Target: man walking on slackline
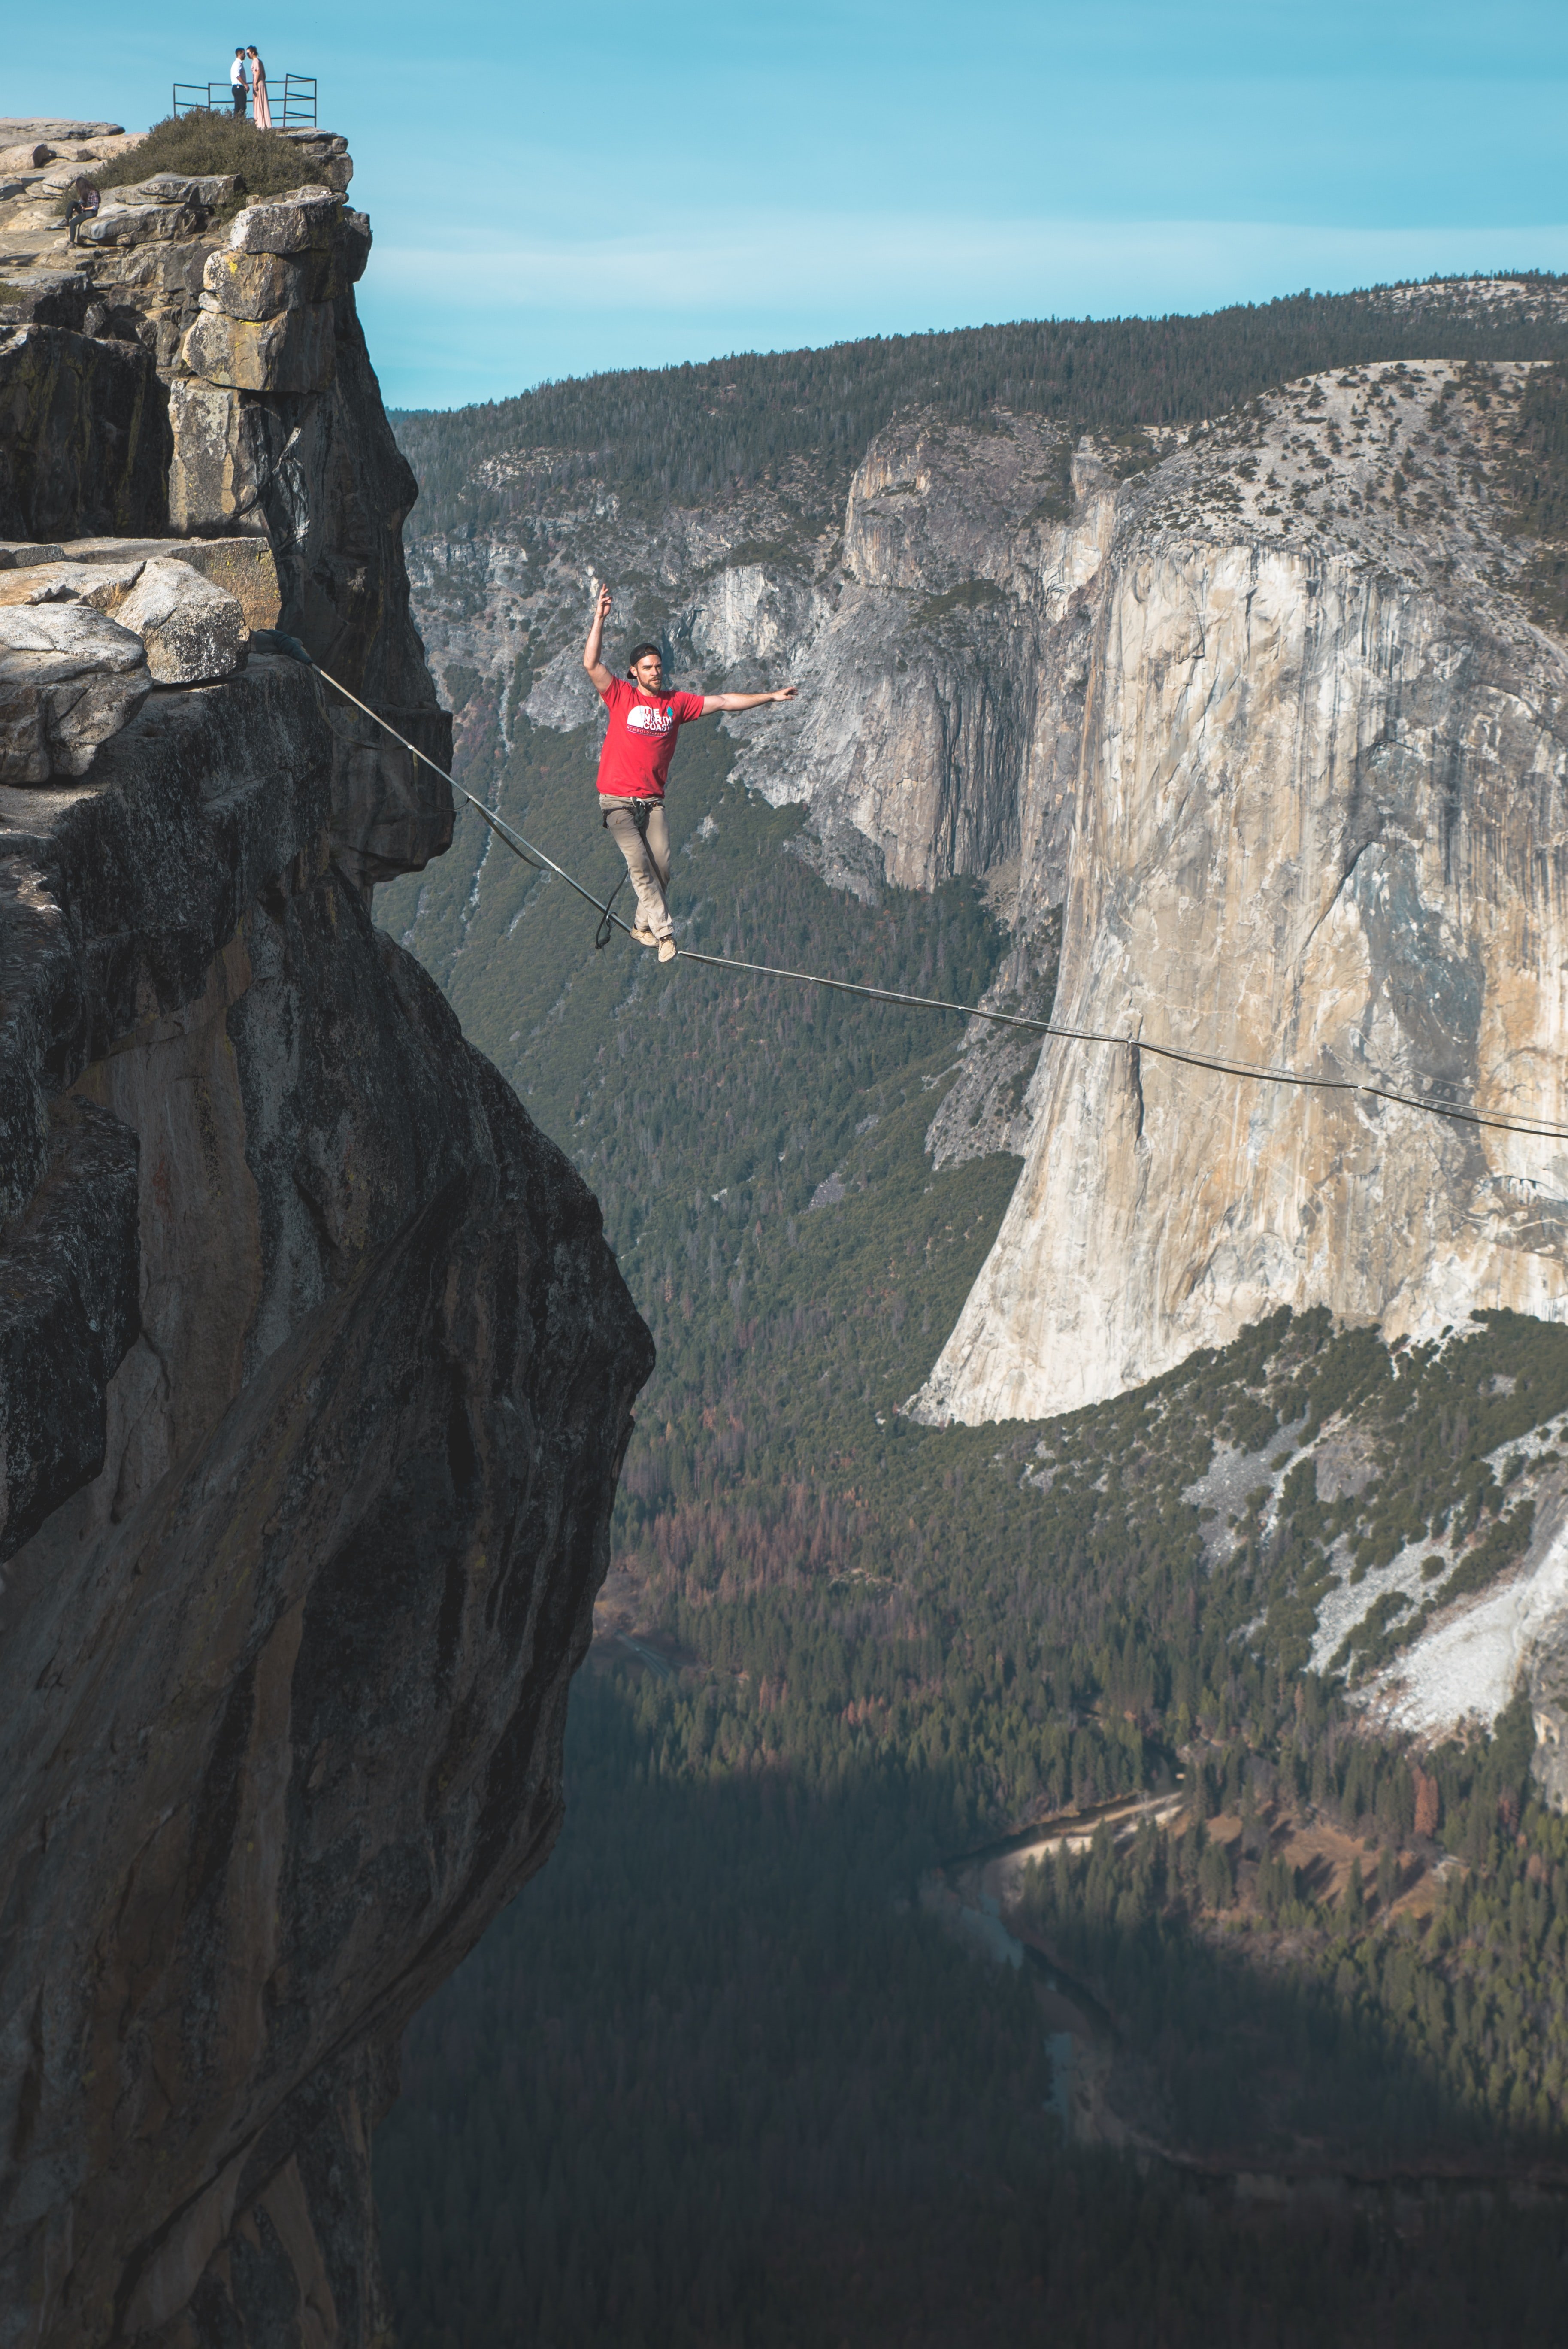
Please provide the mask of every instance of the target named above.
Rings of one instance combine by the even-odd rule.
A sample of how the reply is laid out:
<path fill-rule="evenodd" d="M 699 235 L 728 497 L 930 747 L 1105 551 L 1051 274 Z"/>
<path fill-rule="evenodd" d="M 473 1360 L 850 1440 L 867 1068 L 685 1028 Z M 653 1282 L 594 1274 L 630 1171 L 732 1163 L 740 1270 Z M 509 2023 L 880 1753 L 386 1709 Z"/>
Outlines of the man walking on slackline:
<path fill-rule="evenodd" d="M 602 660 L 603 634 L 612 607 L 612 590 L 601 586 L 582 662 L 605 705 L 609 720 L 600 759 L 598 786 L 603 819 L 624 858 L 635 893 L 639 918 L 631 934 L 643 946 L 657 946 L 660 961 L 674 959 L 676 950 L 665 895 L 670 873 L 669 839 L 663 802 L 670 763 L 679 727 L 713 712 L 742 710 L 794 698 L 794 686 L 766 693 L 699 695 L 665 691 L 661 653 L 645 641 L 632 649 L 626 680 L 615 678 Z"/>

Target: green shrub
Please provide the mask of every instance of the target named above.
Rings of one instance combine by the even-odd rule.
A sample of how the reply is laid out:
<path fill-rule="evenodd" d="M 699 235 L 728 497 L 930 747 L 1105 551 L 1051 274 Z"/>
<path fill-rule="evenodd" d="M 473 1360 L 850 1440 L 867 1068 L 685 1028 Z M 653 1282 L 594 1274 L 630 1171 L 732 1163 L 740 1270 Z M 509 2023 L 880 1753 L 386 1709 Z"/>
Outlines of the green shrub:
<path fill-rule="evenodd" d="M 234 174 L 242 194 L 252 200 L 280 194 L 313 181 L 318 166 L 294 140 L 276 131 L 261 131 L 229 116 L 200 111 L 160 120 L 138 145 L 95 171 L 96 182 L 102 190 L 137 184 L 163 171 L 194 176 Z"/>
<path fill-rule="evenodd" d="M 972 579 L 923 603 L 914 613 L 915 625 L 925 626 L 933 625 L 957 612 L 973 612 L 997 605 L 1006 600 L 1001 588 L 989 580 Z"/>

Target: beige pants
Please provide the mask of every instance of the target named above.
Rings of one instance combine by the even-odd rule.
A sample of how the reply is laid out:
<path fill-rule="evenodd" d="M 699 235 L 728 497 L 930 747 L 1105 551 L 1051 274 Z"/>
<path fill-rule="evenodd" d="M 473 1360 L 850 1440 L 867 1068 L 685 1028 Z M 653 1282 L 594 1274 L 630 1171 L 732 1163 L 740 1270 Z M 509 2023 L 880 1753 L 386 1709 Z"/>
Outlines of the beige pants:
<path fill-rule="evenodd" d="M 625 861 L 636 897 L 638 925 L 661 939 L 674 935 L 665 896 L 670 873 L 670 846 L 665 809 L 662 802 L 635 802 L 602 796 L 600 802 L 607 826 Z M 639 830 L 633 809 L 647 808 L 645 842 Z"/>

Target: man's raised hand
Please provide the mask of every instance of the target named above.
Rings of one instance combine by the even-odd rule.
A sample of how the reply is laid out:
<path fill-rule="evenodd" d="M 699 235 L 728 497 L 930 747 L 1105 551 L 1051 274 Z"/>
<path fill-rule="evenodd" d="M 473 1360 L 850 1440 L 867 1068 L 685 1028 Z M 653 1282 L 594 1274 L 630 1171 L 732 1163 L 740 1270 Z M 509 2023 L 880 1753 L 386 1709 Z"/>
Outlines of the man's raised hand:
<path fill-rule="evenodd" d="M 597 593 L 593 618 L 583 657 L 583 664 L 596 689 L 602 695 L 608 691 L 613 680 L 602 659 L 603 630 L 612 608 L 613 595 L 608 585 L 602 585 Z"/>

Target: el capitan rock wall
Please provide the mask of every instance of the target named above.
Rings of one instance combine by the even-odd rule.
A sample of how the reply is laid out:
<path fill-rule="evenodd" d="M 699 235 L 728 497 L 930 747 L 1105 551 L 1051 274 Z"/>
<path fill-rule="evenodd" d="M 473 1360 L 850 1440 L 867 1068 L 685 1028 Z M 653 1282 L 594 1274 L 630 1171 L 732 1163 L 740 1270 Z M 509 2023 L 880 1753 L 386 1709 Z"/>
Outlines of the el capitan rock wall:
<path fill-rule="evenodd" d="M 1070 859 L 1057 1017 L 1065 1023 L 1230 1059 L 1409 1089 L 1420 1099 L 1530 1120 L 1564 1122 L 1563 999 L 1568 666 L 1552 647 L 1498 638 L 1480 616 L 1337 559 L 1242 548 L 1140 555 L 1107 580 L 1097 616 L 1080 822 Z M 1560 1317 L 1568 1306 L 1568 1153 L 1563 1143 L 1493 1133 L 1350 1096 L 1249 1083 L 1162 1061 L 1129 1048 L 1047 1046 L 1034 1083 L 1025 1169 L 994 1250 L 922 1398 L 930 1416 L 1032 1417 L 1115 1393 L 1280 1307 L 1315 1304 L 1425 1338 L 1479 1305 Z"/>

